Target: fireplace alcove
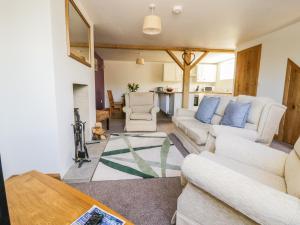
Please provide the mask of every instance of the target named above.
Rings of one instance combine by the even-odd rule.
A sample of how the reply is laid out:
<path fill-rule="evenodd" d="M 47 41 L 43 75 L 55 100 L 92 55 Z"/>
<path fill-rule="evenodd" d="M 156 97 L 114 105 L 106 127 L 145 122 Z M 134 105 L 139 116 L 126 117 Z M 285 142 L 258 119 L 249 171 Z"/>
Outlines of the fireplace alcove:
<path fill-rule="evenodd" d="M 84 127 L 86 128 L 85 133 L 85 137 L 87 141 L 90 140 L 91 135 L 90 130 L 90 123 L 89 100 L 89 90 L 88 85 L 80 84 L 73 84 L 73 96 L 74 108 L 79 108 L 79 112 L 81 120 L 81 121 L 86 122 L 86 126 Z"/>

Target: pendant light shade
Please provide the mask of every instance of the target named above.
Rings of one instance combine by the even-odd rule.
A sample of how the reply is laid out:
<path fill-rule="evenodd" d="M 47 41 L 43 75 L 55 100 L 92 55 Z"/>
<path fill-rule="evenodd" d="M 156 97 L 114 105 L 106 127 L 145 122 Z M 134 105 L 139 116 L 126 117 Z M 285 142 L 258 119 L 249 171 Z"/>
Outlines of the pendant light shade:
<path fill-rule="evenodd" d="M 145 16 L 144 20 L 143 29 L 143 33 L 150 35 L 156 35 L 161 33 L 161 18 L 159 16 L 155 15 L 147 15 L 149 16 Z"/>
<path fill-rule="evenodd" d="M 152 14 L 144 17 L 143 29 L 143 33 L 147 34 L 148 35 L 156 35 L 161 33 L 162 26 L 161 25 L 161 18 L 158 16 L 153 14 L 155 7 L 156 7 L 155 4 L 150 4 L 149 8 L 151 9 Z"/>
<path fill-rule="evenodd" d="M 144 58 L 140 57 L 139 56 L 136 60 L 136 64 L 140 65 L 144 65 Z"/>

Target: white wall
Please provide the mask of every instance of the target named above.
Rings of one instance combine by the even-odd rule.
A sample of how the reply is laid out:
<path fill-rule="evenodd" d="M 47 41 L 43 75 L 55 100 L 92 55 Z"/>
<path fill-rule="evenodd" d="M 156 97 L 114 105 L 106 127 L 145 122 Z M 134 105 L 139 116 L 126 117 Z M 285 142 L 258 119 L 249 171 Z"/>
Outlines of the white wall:
<path fill-rule="evenodd" d="M 127 84 L 134 82 L 140 84 L 140 88 L 139 91 L 147 91 L 152 90 L 157 87 L 166 87 L 168 86 L 173 88 L 177 91 L 182 91 L 182 82 L 167 82 L 163 81 L 163 62 L 147 62 L 143 65 L 138 65 L 133 61 L 116 61 L 104 60 L 104 74 L 105 90 L 113 90 L 114 101 L 120 101 L 123 94 L 127 92 Z M 191 77 L 190 82 L 190 91 L 194 91 L 199 84 L 200 89 L 205 86 L 211 86 L 211 83 L 200 83 L 196 81 L 196 77 Z M 105 93 L 105 104 L 107 108 L 109 105 L 108 99 L 107 97 L 107 93 Z"/>
<path fill-rule="evenodd" d="M 1 2 L 0 13 L 0 47 L 1 51 L 0 58 L 0 100 L 1 104 L 0 113 L 0 137 L 2 161 L 5 177 L 35 169 L 47 173 L 59 173 L 63 175 L 71 164 L 74 148 L 72 127 L 73 117 L 73 83 L 85 84 L 89 86 L 90 119 L 90 124 L 94 124 L 95 116 L 94 70 L 82 64 L 67 56 L 65 20 L 65 5 L 63 0 L 36 0 L 16 1 L 6 0 Z M 85 15 L 84 10 L 78 5 Z"/>
<path fill-rule="evenodd" d="M 105 90 L 113 90 L 114 101 L 120 101 L 122 96 L 127 90 L 127 84 L 134 82 L 140 84 L 140 88 L 139 91 L 148 91 L 160 86 L 164 87 L 168 85 L 174 88 L 182 89 L 182 84 L 179 82 L 163 82 L 163 63 L 147 62 L 143 65 L 138 65 L 133 61 L 104 61 L 104 74 Z M 105 93 L 106 98 L 105 103 L 106 106 L 110 106 L 109 105 L 107 97 L 107 93 Z"/>
<path fill-rule="evenodd" d="M 218 66 L 216 80 L 215 87 L 215 91 L 218 92 L 228 92 L 232 93 L 234 89 L 233 84 L 234 84 L 234 80 L 232 79 L 221 80 L 220 77 L 220 68 L 221 64 L 219 62 Z"/>
<path fill-rule="evenodd" d="M 89 90 L 90 120 L 89 128 L 95 124 L 95 92 L 94 69 L 83 64 L 67 56 L 66 34 L 65 15 L 65 1 L 61 0 L 51 0 L 51 19 L 52 25 L 53 51 L 55 82 L 56 103 L 58 122 L 58 132 L 60 159 L 60 171 L 63 175 L 73 162 L 72 159 L 74 152 L 74 144 L 73 133 L 71 125 L 74 121 L 73 110 L 74 106 L 73 97 L 73 83 L 88 85 Z M 91 26 L 92 33 L 91 38 L 92 43 L 91 60 L 93 66 L 94 56 L 93 46 L 94 46 L 93 24 L 79 1 L 75 1 L 75 2 Z"/>
<path fill-rule="evenodd" d="M 0 47 L 1 51 L 0 58 L 0 100 L 1 104 L 0 113 L 0 141 L 1 145 L 0 149 L 4 171 L 4 176 L 6 177 L 34 169 L 49 173 L 59 171 L 58 154 L 57 118 L 56 113 L 55 86 L 52 53 L 52 44 L 50 12 L 50 0 L 36 0 L 16 1 L 13 5 L 11 0 L 1 1 L 0 14 L 0 38 L 1 36 Z"/>
<path fill-rule="evenodd" d="M 292 59 L 296 64 L 300 65 L 300 22 L 289 26 L 269 34 L 257 39 L 244 43 L 238 44 L 238 50 L 240 50 L 253 46 L 257 45 L 262 43 L 262 50 L 258 86 L 258 96 L 266 96 L 271 97 L 277 101 L 282 102 L 287 63 L 288 58 Z"/>

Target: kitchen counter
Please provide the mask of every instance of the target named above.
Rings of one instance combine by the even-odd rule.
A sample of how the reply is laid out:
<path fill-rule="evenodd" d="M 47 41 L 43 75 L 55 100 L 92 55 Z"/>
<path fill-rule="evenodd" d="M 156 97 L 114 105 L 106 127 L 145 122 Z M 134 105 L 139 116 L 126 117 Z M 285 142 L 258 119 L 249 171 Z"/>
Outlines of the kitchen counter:
<path fill-rule="evenodd" d="M 177 109 L 182 107 L 182 92 L 176 91 L 172 92 L 162 91 L 155 91 L 158 95 L 159 99 L 159 106 L 161 111 L 170 116 L 174 115 Z M 228 92 L 216 92 L 214 91 L 210 92 L 194 91 L 190 91 L 189 94 L 189 101 L 188 108 L 192 109 L 198 106 L 201 100 L 204 95 L 232 95 L 232 93 Z"/>
<path fill-rule="evenodd" d="M 210 92 L 196 91 L 191 91 L 188 93 L 193 94 L 221 94 L 228 95 L 232 95 L 232 93 L 230 92 L 220 92 L 214 91 Z M 171 94 L 182 93 L 182 91 L 175 91 L 171 92 L 163 91 L 155 91 L 156 93 L 161 94 Z"/>

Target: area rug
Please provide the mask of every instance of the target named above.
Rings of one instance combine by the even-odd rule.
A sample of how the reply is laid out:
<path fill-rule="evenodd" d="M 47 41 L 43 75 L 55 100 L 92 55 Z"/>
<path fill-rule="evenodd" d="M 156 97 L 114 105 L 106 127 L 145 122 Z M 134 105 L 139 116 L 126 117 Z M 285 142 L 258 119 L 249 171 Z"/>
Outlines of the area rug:
<path fill-rule="evenodd" d="M 165 133 L 161 132 L 156 132 L 154 133 L 115 133 L 111 135 L 106 147 L 100 158 L 99 163 L 95 171 L 92 181 L 114 180 L 137 179 L 168 177 L 173 177 L 180 176 L 180 167 L 184 158 L 181 153 L 171 141 Z"/>

